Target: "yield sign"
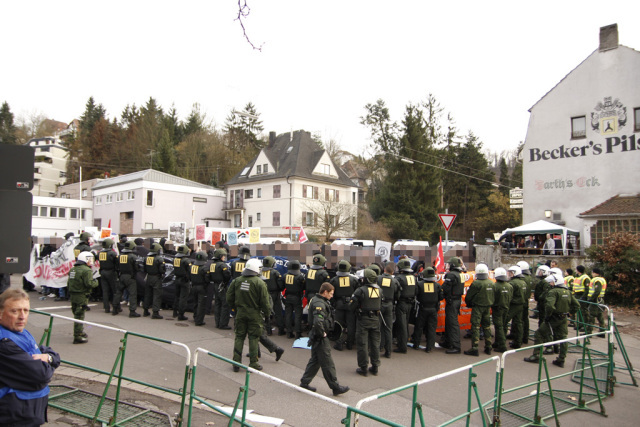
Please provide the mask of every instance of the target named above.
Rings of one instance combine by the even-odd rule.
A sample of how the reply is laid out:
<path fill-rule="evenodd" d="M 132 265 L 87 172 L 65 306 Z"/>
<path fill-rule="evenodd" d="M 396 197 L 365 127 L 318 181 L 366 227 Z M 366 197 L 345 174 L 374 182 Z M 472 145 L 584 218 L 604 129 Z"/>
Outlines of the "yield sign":
<path fill-rule="evenodd" d="M 441 222 L 445 228 L 446 231 L 449 231 L 457 215 L 455 214 L 438 214 L 439 217 Z"/>

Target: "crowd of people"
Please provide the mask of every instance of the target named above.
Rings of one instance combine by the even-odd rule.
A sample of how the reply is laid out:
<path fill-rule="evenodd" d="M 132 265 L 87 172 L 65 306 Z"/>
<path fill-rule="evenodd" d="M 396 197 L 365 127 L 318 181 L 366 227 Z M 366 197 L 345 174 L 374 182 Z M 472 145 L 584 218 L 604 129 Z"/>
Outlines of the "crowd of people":
<path fill-rule="evenodd" d="M 498 243 L 503 247 L 506 252 L 518 254 L 528 254 L 555 255 L 561 255 L 563 252 L 561 241 L 555 238 L 550 234 L 517 235 L 512 232 L 507 232 L 498 238 Z M 567 250 L 569 254 L 573 253 L 574 249 L 573 245 L 570 240 L 567 240 Z"/>

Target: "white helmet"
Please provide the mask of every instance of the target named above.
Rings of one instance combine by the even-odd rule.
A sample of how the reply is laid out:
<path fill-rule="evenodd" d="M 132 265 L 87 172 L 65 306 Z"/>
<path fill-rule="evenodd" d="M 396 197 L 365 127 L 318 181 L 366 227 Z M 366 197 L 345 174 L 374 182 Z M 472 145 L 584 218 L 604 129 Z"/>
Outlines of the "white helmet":
<path fill-rule="evenodd" d="M 86 251 L 79 253 L 77 260 L 80 261 L 84 262 L 88 265 L 92 264 L 94 260 L 94 257 L 92 253 L 87 251 Z"/>
<path fill-rule="evenodd" d="M 508 271 L 512 273 L 513 275 L 514 276 L 518 276 L 522 274 L 522 271 L 520 267 L 516 265 L 509 267 Z"/>
<path fill-rule="evenodd" d="M 260 275 L 262 266 L 262 262 L 258 259 L 256 258 L 252 258 L 247 261 L 245 268 L 245 270 L 248 270 L 254 273 L 256 273 L 256 275 Z"/>
<path fill-rule="evenodd" d="M 542 265 L 538 267 L 536 271 L 536 276 L 543 277 L 544 277 L 548 276 L 550 269 L 549 267 L 545 265 Z"/>
<path fill-rule="evenodd" d="M 545 279 L 548 283 L 557 285 L 565 283 L 563 278 L 562 275 L 553 274 L 549 274 Z"/>
<path fill-rule="evenodd" d="M 481 264 L 477 264 L 475 270 L 476 274 L 488 274 L 489 272 L 489 270 L 486 264 L 480 263 Z"/>
<path fill-rule="evenodd" d="M 522 271 L 531 269 L 530 268 L 530 265 L 525 261 L 520 261 L 516 264 L 521 268 Z"/>
<path fill-rule="evenodd" d="M 494 274 L 496 280 L 500 280 L 505 281 L 508 279 L 507 276 L 507 272 L 504 268 L 500 267 L 495 269 Z"/>
<path fill-rule="evenodd" d="M 560 268 L 554 267 L 549 270 L 549 273 L 555 275 L 559 277 L 563 277 L 564 276 L 562 271 Z"/>

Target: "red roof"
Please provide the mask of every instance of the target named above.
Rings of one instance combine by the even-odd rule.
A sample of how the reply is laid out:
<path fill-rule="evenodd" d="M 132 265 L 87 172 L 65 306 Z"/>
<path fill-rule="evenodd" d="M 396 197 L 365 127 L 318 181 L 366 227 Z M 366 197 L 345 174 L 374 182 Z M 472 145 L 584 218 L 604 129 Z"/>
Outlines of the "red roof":
<path fill-rule="evenodd" d="M 610 216 L 617 216 L 626 215 L 633 216 L 640 215 L 640 194 L 632 195 L 622 194 L 624 195 L 617 195 L 594 207 L 578 215 L 581 217 Z"/>

